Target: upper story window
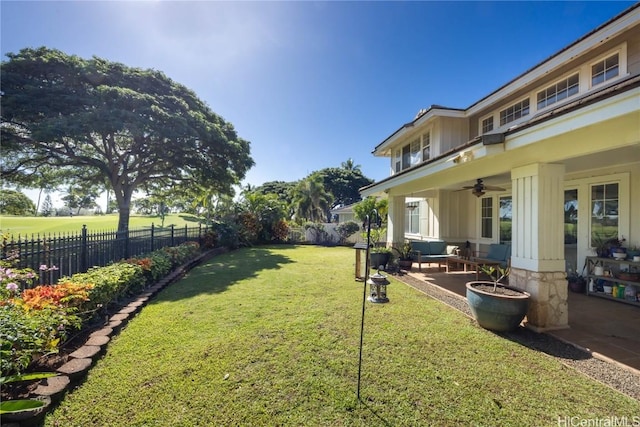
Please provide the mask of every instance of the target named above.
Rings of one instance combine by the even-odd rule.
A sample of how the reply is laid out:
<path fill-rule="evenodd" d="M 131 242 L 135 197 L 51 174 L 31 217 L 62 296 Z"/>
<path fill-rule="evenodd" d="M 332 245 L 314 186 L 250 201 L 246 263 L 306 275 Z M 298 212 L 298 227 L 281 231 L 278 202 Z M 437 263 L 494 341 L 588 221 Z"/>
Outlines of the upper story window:
<path fill-rule="evenodd" d="M 594 86 L 604 82 L 618 76 L 619 74 L 619 55 L 620 54 L 616 53 L 596 63 L 591 66 L 591 72 L 592 86 Z"/>
<path fill-rule="evenodd" d="M 393 158 L 393 168 L 395 174 L 410 167 L 418 164 L 423 161 L 428 160 L 431 156 L 430 132 L 428 132 L 417 138 L 410 143 L 405 145 L 402 147 L 395 150 Z"/>
<path fill-rule="evenodd" d="M 553 104 L 578 93 L 579 91 L 579 74 L 577 73 L 555 84 L 548 87 L 537 94 L 537 108 L 541 109 Z"/>
<path fill-rule="evenodd" d="M 431 158 L 431 150 L 430 137 L 430 133 L 428 132 L 423 135 L 422 140 L 422 161 L 425 161 Z"/>
<path fill-rule="evenodd" d="M 403 170 L 420 162 L 420 141 L 421 140 L 417 139 L 408 144 L 402 147 L 402 153 L 401 157 L 402 161 L 401 169 Z"/>
<path fill-rule="evenodd" d="M 527 98 L 511 106 L 504 110 L 500 111 L 500 125 L 502 126 L 506 124 L 516 120 L 529 114 L 530 107 L 530 103 L 528 98 Z"/>
<path fill-rule="evenodd" d="M 482 132 L 483 134 L 488 132 L 494 129 L 494 121 L 493 116 L 490 116 L 482 121 Z"/>

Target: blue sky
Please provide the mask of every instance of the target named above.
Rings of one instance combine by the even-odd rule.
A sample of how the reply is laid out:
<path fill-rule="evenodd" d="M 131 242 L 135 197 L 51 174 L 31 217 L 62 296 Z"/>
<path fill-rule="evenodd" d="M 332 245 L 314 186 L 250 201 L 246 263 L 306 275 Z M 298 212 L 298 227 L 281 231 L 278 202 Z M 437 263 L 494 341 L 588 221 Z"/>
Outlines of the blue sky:
<path fill-rule="evenodd" d="M 336 167 L 349 158 L 360 164 L 365 175 L 377 181 L 389 175 L 389 159 L 375 158 L 371 153 L 374 147 L 406 122 L 411 121 L 419 109 L 435 104 L 458 108 L 467 107 L 634 4 L 630 2 L 255 2 L 82 1 L 14 2 L 0 1 L 2 55 L 28 47 L 46 46 L 84 57 L 96 56 L 135 67 L 156 69 L 195 91 L 214 111 L 233 124 L 241 137 L 250 141 L 256 166 L 250 170 L 244 183 L 256 185 L 275 180 L 294 181 L 324 167 Z"/>

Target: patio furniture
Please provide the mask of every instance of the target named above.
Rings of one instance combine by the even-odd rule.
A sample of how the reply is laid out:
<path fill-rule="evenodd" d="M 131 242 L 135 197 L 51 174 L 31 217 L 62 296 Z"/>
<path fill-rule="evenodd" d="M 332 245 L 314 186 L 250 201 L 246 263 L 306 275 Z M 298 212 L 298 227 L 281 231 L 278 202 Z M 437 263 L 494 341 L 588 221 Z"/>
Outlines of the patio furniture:
<path fill-rule="evenodd" d="M 476 274 L 476 280 L 479 280 L 479 274 L 483 266 L 499 266 L 501 261 L 494 261 L 486 259 L 470 259 L 459 257 L 451 257 L 447 259 L 446 268 L 446 272 L 449 273 L 453 265 L 456 265 L 456 267 L 463 266 L 464 272 L 473 271 L 475 270 Z"/>
<path fill-rule="evenodd" d="M 454 265 L 458 266 L 462 265 L 466 273 L 468 271 L 467 266 L 476 271 L 476 280 L 479 280 L 479 273 L 483 266 L 492 266 L 506 268 L 509 266 L 511 250 L 510 244 L 491 244 L 488 252 L 485 256 L 455 257 L 447 259 L 447 274 Z"/>
<path fill-rule="evenodd" d="M 443 269 L 443 265 L 447 266 L 447 259 L 456 256 L 458 250 L 458 246 L 447 245 L 446 241 L 436 240 L 430 241 L 410 241 L 412 249 L 411 254 L 412 261 L 419 263 L 419 270 L 420 272 L 422 263 L 437 263 L 439 269 Z"/>

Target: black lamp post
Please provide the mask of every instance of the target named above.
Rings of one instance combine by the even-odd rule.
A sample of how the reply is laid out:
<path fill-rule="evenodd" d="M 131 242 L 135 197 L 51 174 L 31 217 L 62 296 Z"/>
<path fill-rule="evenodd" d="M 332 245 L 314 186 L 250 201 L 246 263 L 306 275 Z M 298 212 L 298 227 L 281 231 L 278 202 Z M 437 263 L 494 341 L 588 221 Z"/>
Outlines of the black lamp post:
<path fill-rule="evenodd" d="M 362 364 L 362 354 L 363 340 L 364 324 L 365 306 L 367 290 L 367 285 L 369 277 L 370 263 L 370 251 L 371 243 L 370 245 L 371 222 L 375 220 L 376 223 L 380 228 L 382 221 L 377 210 L 373 209 L 371 215 L 367 215 L 363 227 L 366 226 L 367 230 L 367 244 L 365 266 L 365 276 L 363 284 L 362 312 L 360 338 L 359 359 L 358 375 L 357 394 L 358 401 L 360 398 L 361 370 Z M 385 299 L 386 297 L 386 285 L 385 287 Z"/>

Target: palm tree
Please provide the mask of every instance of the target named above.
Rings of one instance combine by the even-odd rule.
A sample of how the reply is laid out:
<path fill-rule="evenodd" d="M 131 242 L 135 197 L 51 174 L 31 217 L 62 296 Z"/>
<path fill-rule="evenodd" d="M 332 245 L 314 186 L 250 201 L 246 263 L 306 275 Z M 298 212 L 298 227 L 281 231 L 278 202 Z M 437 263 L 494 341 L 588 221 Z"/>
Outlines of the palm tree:
<path fill-rule="evenodd" d="M 346 161 L 341 163 L 342 170 L 343 169 L 344 169 L 348 171 L 357 172 L 361 172 L 361 165 L 355 165 L 354 160 L 350 158 Z"/>
<path fill-rule="evenodd" d="M 312 175 L 301 181 L 297 186 L 294 191 L 293 205 L 295 206 L 295 214 L 298 219 L 304 219 L 315 222 L 322 222 L 327 219 L 328 212 L 332 202 L 333 196 L 325 190 L 322 177 L 316 175 Z"/>

